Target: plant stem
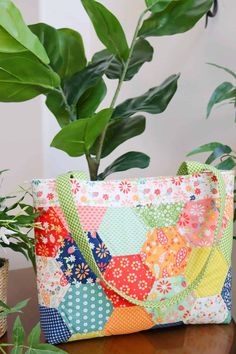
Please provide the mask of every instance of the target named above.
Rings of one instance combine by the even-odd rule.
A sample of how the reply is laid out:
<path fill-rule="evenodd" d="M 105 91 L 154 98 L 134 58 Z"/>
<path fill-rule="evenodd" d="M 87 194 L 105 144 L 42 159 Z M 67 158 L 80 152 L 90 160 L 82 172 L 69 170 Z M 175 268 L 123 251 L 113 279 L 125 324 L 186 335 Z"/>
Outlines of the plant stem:
<path fill-rule="evenodd" d="M 71 107 L 68 103 L 67 99 L 63 90 L 61 86 L 60 85 L 59 89 L 54 90 L 58 92 L 61 94 L 61 95 L 66 109 L 69 114 L 70 118 L 71 121 L 75 121 L 77 118 L 75 113 L 73 109 L 71 109 Z"/>
<path fill-rule="evenodd" d="M 124 81 L 128 70 L 129 66 L 133 53 L 139 30 L 143 21 L 144 17 L 149 10 L 150 10 L 150 8 L 146 8 L 142 13 L 139 18 L 135 31 L 130 48 L 129 53 L 127 60 L 124 65 L 123 71 L 118 83 L 114 96 L 111 102 L 110 108 L 114 109 L 116 103 Z M 96 156 L 97 168 L 97 172 L 99 168 L 100 164 L 103 146 L 106 135 L 107 130 L 109 126 L 109 122 L 104 129 L 104 130 L 101 135 L 99 140 L 97 152 Z M 96 177 L 95 181 L 97 178 L 97 173 L 96 172 Z"/>

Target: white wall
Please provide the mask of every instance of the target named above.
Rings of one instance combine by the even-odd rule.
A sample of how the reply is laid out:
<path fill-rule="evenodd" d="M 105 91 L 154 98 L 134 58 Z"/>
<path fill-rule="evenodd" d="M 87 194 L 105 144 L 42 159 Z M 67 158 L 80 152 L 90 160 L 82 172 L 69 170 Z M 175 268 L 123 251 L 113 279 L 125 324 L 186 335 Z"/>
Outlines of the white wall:
<path fill-rule="evenodd" d="M 185 157 L 186 153 L 196 146 L 211 141 L 221 141 L 231 145 L 236 148 L 235 136 L 236 128 L 233 109 L 228 106 L 215 109 L 210 119 L 206 122 L 205 115 L 207 102 L 211 93 L 216 86 L 224 80 L 231 80 L 225 73 L 208 66 L 205 62 L 213 62 L 224 65 L 236 70 L 235 63 L 236 50 L 235 45 L 236 30 L 235 23 L 236 4 L 235 0 L 219 0 L 219 15 L 209 22 L 209 27 L 205 30 L 203 20 L 190 32 L 172 37 L 152 38 L 151 42 L 155 49 L 155 56 L 153 62 L 145 65 L 142 71 L 131 82 L 124 85 L 119 101 L 142 93 L 151 87 L 158 84 L 171 74 L 181 72 L 178 91 L 165 113 L 158 116 L 148 116 L 147 127 L 145 134 L 128 142 L 116 150 L 112 156 L 103 162 L 103 167 L 126 151 L 139 149 L 151 156 L 151 164 L 147 170 L 132 170 L 122 174 L 127 176 L 136 175 L 155 175 L 174 174 L 179 164 Z M 9 167 L 12 171 L 9 176 L 7 189 L 14 189 L 17 184 L 33 176 L 46 177 L 53 176 L 64 171 L 74 169 L 85 169 L 86 165 L 83 159 L 71 159 L 61 152 L 48 147 L 52 139 L 59 129 L 55 120 L 42 104 L 42 100 L 38 99 L 22 104 L 0 105 L 0 110 L 3 123 L 0 144 L 2 153 L 1 160 L 1 167 Z M 78 0 L 72 0 L 66 2 L 62 0 L 41 0 L 39 10 L 35 0 L 33 9 L 23 0 L 15 0 L 21 9 L 26 19 L 31 23 L 40 20 L 48 23 L 56 27 L 71 27 L 80 31 L 84 38 L 88 58 L 102 47 L 96 38 L 92 27 Z M 138 17 L 144 6 L 144 0 L 126 1 L 127 0 L 107 1 L 102 2 L 116 13 L 123 25 L 130 41 Z M 108 95 L 105 104 L 109 105 L 115 86 L 115 82 L 110 82 Z M 15 256 L 11 258 L 12 267 L 16 267 L 26 265 Z"/>

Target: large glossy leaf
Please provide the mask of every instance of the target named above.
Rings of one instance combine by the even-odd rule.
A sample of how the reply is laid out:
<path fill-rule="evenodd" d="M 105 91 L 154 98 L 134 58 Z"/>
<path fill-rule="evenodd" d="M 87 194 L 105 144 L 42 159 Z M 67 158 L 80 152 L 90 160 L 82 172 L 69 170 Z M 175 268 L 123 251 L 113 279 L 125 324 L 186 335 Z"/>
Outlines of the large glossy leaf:
<path fill-rule="evenodd" d="M 80 119 L 70 124 L 65 127 L 56 135 L 51 144 L 51 146 L 64 151 L 70 156 L 75 157 L 81 156 L 89 151 L 92 146 L 97 138 L 101 133 L 104 129 L 108 122 L 112 114 L 112 109 L 104 109 L 90 118 Z"/>
<path fill-rule="evenodd" d="M 30 99 L 42 93 L 46 93 L 60 85 L 60 79 L 54 72 L 44 65 L 32 54 L 28 52 L 23 52 L 13 55 L 4 53 L 0 53 L 0 101 L 7 102 L 18 102 Z"/>
<path fill-rule="evenodd" d="M 104 98 L 107 92 L 107 88 L 105 83 L 103 79 L 100 79 L 96 85 L 90 88 L 82 95 L 77 104 L 77 117 L 80 118 L 88 117 L 94 114 L 96 110 L 97 109 Z"/>
<path fill-rule="evenodd" d="M 205 163 L 207 164 L 211 164 L 213 162 L 217 159 L 222 157 L 222 156 L 226 154 L 230 154 L 232 151 L 232 150 L 229 146 L 225 145 L 223 145 L 219 147 L 214 149 L 213 151 L 207 159 Z"/>
<path fill-rule="evenodd" d="M 137 112 L 146 112 L 156 114 L 163 112 L 167 107 L 170 101 L 175 93 L 177 89 L 177 82 L 180 75 L 172 75 L 167 79 L 159 86 L 155 87 L 151 89 L 141 96 L 129 99 L 117 106 L 113 114 L 113 118 L 126 117 L 131 116 Z"/>
<path fill-rule="evenodd" d="M 174 1 L 172 0 L 145 0 L 145 2 L 148 8 L 150 8 L 150 11 L 154 13 L 162 11 L 166 8 L 167 8 L 170 3 Z"/>
<path fill-rule="evenodd" d="M 96 1 L 92 0 L 81 0 L 84 7 L 92 22 L 98 37 L 108 50 L 122 60 L 126 61 L 129 54 L 129 50 L 125 34 L 123 30 L 121 25 L 116 17 L 107 9 L 103 5 Z"/>
<path fill-rule="evenodd" d="M 59 39 L 61 56 L 62 56 L 62 64 L 58 71 L 62 78 L 66 78 L 71 76 L 77 72 L 82 70 L 86 65 L 87 62 L 84 49 L 83 41 L 81 35 L 77 32 L 71 29 L 65 28 L 58 30 Z"/>
<path fill-rule="evenodd" d="M 42 61 L 43 63 L 47 64 L 49 63 L 49 59 L 46 52 L 44 48 L 36 36 L 33 34 L 25 23 L 20 12 L 19 11 L 12 1 L 8 0 L 0 0 L 0 26 L 12 37 L 21 45 L 26 48 Z M 14 42 L 10 41 L 9 44 L 10 45 Z M 1 49 L 1 43 L 0 46 Z"/>
<path fill-rule="evenodd" d="M 191 29 L 207 12 L 211 7 L 213 3 L 213 0 L 179 0 L 177 1 L 171 1 L 168 7 L 164 7 L 163 11 L 159 11 L 156 13 L 152 14 L 149 18 L 144 21 L 142 26 L 139 32 L 139 36 L 145 37 L 152 36 L 158 36 L 171 35 L 185 32 Z"/>
<path fill-rule="evenodd" d="M 50 66 L 56 71 L 61 64 L 62 60 L 60 53 L 60 48 L 58 32 L 56 29 L 44 23 L 38 23 L 29 26 L 30 30 L 37 36 L 44 47 L 50 60 Z"/>
<path fill-rule="evenodd" d="M 103 173 L 99 174 L 98 178 L 99 180 L 103 180 L 108 176 L 116 172 L 126 171 L 126 170 L 134 168 L 139 168 L 143 169 L 148 167 L 150 162 L 150 157 L 143 153 L 139 152 L 133 152 L 133 151 L 125 154 L 121 156 L 105 169 Z"/>
<path fill-rule="evenodd" d="M 39 39 L 45 48 L 50 59 L 50 65 L 60 76 L 63 79 L 71 76 L 85 67 L 87 62 L 86 60 L 82 37 L 79 33 L 71 29 L 66 28 L 60 29 L 56 29 L 46 24 L 42 23 L 39 23 L 34 25 L 29 26 L 31 30 Z"/>
<path fill-rule="evenodd" d="M 109 126 L 107 130 L 106 135 L 103 146 L 101 157 L 103 158 L 107 156 L 120 145 L 127 140 L 139 135 L 143 133 L 145 129 L 146 124 L 146 120 L 144 116 L 135 116 L 124 119 L 120 118 L 112 121 Z M 96 145 L 91 152 L 95 154 Z"/>
<path fill-rule="evenodd" d="M 28 50 L 23 46 L 16 40 L 2 27 L 0 27 L 0 52 L 3 53 L 15 53 L 24 52 Z"/>
<path fill-rule="evenodd" d="M 47 96 L 46 100 L 46 104 L 49 110 L 53 113 L 57 120 L 60 127 L 64 127 L 66 125 L 70 123 L 71 119 L 69 112 L 66 107 L 61 93 L 56 91 L 51 91 Z M 76 115 L 75 113 L 74 120 L 76 119 Z"/>
<path fill-rule="evenodd" d="M 229 98 L 230 98 L 230 94 L 233 90 L 234 92 L 234 86 L 229 82 L 224 82 L 218 86 L 214 91 L 209 101 L 207 108 L 207 118 L 208 118 L 214 106 L 215 105 Z"/>
<path fill-rule="evenodd" d="M 65 94 L 67 98 L 69 105 L 76 105 L 78 101 L 87 90 L 92 87 L 96 86 L 101 79 L 105 72 L 109 66 L 111 60 L 102 60 L 95 63 L 92 63 L 85 68 L 81 71 L 75 74 L 69 79 L 65 81 L 64 88 Z"/>
<path fill-rule="evenodd" d="M 138 72 L 145 62 L 151 62 L 153 55 L 153 48 L 148 41 L 140 37 L 136 42 L 133 53 L 131 57 L 130 63 L 124 80 L 125 81 L 131 80 L 137 72 Z M 123 62 L 114 56 L 112 60 L 110 65 L 106 71 L 106 76 L 110 79 L 120 79 L 124 68 Z M 103 51 L 96 53 L 91 61 L 95 62 L 102 59 L 106 59 L 110 58 L 111 54 L 108 50 L 103 50 Z"/>

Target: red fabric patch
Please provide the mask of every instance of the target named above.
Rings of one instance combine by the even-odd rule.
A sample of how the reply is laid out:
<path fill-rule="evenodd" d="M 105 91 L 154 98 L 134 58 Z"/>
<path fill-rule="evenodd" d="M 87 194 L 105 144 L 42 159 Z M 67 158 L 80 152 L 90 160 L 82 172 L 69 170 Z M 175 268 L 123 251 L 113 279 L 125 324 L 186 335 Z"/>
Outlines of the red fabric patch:
<path fill-rule="evenodd" d="M 105 278 L 110 284 L 114 286 L 119 290 L 128 295 L 136 299 L 141 300 L 146 300 L 152 288 L 155 278 L 147 266 L 143 263 L 139 254 L 136 255 L 120 256 L 114 256 L 111 260 L 103 274 Z M 108 298 L 112 301 L 114 307 L 120 307 L 133 306 L 133 304 L 129 302 L 120 296 L 110 289 L 102 282 L 101 283 Z"/>
<path fill-rule="evenodd" d="M 67 231 L 55 210 L 50 206 L 45 212 L 41 207 L 36 211 L 43 211 L 41 215 L 36 219 L 36 222 L 40 222 L 42 226 L 42 229 L 38 228 L 35 229 L 36 249 L 36 254 L 39 256 L 51 257 L 55 257 L 60 247 L 63 245 L 64 239 L 68 237 L 68 231 Z"/>

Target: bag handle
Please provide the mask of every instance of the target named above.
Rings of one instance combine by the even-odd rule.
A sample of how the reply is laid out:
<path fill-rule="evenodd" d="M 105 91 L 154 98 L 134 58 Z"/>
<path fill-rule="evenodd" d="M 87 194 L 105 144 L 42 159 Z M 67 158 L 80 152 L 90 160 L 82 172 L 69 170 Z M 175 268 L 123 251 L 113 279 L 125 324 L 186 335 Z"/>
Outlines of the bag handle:
<path fill-rule="evenodd" d="M 72 177 L 83 180 L 85 179 L 84 173 L 67 173 L 58 177 L 56 180 L 56 184 L 59 201 L 70 231 L 74 239 L 84 258 L 91 269 L 98 278 L 103 281 L 105 285 L 117 294 L 131 303 L 135 305 L 141 306 L 158 310 L 162 310 L 179 302 L 186 298 L 191 292 L 199 286 L 204 276 L 210 261 L 216 249 L 218 241 L 218 237 L 222 227 L 226 197 L 226 192 L 224 180 L 219 170 L 209 165 L 189 161 L 183 163 L 180 167 L 177 174 L 180 175 L 196 174 L 206 172 L 212 172 L 217 177 L 218 183 L 218 187 L 220 198 L 220 207 L 216 230 L 215 228 L 213 243 L 210 251 L 205 263 L 197 276 L 185 289 L 174 296 L 172 298 L 157 302 L 150 300 L 145 300 L 143 301 L 135 299 L 122 292 L 107 281 L 101 272 L 95 260 L 86 235 L 82 227 L 72 191 L 71 180 Z"/>

